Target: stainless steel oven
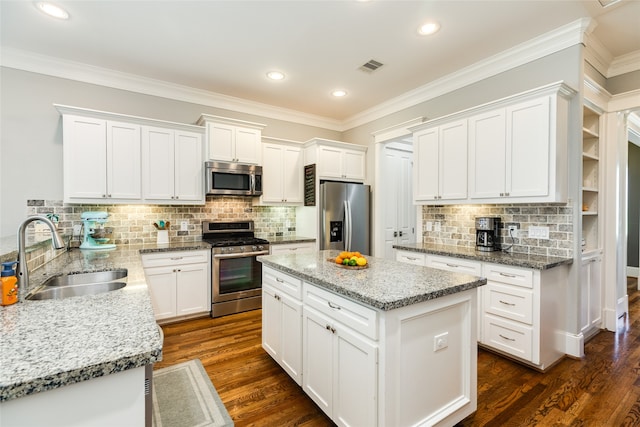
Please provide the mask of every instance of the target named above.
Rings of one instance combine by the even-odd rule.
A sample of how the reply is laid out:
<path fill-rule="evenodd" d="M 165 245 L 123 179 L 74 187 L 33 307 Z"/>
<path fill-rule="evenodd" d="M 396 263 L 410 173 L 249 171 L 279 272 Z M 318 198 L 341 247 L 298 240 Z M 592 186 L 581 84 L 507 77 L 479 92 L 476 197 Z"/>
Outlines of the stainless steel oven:
<path fill-rule="evenodd" d="M 203 222 L 203 240 L 209 242 L 212 246 L 212 304 L 211 317 L 217 317 L 249 310 L 261 308 L 262 276 L 262 265 L 256 260 L 256 256 L 269 254 L 269 246 L 268 241 L 254 237 L 253 221 L 242 221 L 240 222 Z"/>

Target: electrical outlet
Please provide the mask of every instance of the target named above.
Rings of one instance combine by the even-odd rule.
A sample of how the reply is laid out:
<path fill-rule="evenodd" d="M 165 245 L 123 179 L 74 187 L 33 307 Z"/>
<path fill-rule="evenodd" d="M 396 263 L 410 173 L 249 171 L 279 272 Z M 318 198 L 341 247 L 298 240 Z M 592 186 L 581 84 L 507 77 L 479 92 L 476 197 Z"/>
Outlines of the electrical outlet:
<path fill-rule="evenodd" d="M 429 221 L 427 221 L 426 224 L 426 231 L 433 231 L 433 222 Z"/>
<path fill-rule="evenodd" d="M 188 231 L 188 221 L 181 221 L 180 226 L 180 231 Z"/>
<path fill-rule="evenodd" d="M 80 236 L 81 231 L 82 227 L 82 225 L 78 224 L 73 226 L 73 236 Z"/>
<path fill-rule="evenodd" d="M 549 238 L 549 227 L 543 226 L 530 226 L 529 229 L 529 238 L 536 238 L 546 240 L 550 239 Z"/>
<path fill-rule="evenodd" d="M 513 238 L 517 237 L 518 233 L 518 228 L 519 230 L 520 226 L 518 223 L 507 223 L 506 226 L 508 231 L 508 235 Z"/>
<path fill-rule="evenodd" d="M 445 332 L 438 335 L 434 336 L 434 352 L 436 352 L 444 349 L 448 347 L 448 332 Z"/>
<path fill-rule="evenodd" d="M 434 225 L 434 231 L 439 232 L 441 231 L 441 223 L 439 222 L 435 222 Z"/>

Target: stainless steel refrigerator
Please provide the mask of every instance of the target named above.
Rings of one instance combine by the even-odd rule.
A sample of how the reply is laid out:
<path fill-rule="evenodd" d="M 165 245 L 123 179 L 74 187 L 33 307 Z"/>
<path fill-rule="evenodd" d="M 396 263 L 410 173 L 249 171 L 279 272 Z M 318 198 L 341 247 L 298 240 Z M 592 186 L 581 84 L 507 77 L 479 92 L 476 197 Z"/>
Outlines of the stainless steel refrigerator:
<path fill-rule="evenodd" d="M 358 251 L 364 254 L 370 255 L 370 186 L 361 184 L 324 181 L 320 183 L 319 198 L 319 237 L 321 250 L 330 249 L 352 251 Z"/>

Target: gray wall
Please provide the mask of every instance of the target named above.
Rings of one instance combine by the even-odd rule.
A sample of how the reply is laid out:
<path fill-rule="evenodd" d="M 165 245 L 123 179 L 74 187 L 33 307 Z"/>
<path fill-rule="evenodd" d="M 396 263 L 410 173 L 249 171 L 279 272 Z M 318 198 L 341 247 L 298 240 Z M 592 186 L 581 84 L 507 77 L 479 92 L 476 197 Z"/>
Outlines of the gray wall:
<path fill-rule="evenodd" d="M 20 222 L 26 217 L 27 199 L 63 200 L 62 145 L 61 116 L 53 106 L 55 103 L 183 123 L 195 123 L 202 113 L 224 116 L 266 124 L 263 134 L 267 136 L 303 141 L 316 137 L 340 139 L 340 133 L 330 130 L 173 100 L 12 69 L 0 67 L 0 171 L 0 237 L 14 235 Z"/>
<path fill-rule="evenodd" d="M 627 228 L 628 232 L 627 241 L 627 266 L 634 267 L 639 267 L 640 253 L 639 255 L 640 233 L 640 146 L 633 143 L 629 142 L 628 159 L 628 221 Z"/>

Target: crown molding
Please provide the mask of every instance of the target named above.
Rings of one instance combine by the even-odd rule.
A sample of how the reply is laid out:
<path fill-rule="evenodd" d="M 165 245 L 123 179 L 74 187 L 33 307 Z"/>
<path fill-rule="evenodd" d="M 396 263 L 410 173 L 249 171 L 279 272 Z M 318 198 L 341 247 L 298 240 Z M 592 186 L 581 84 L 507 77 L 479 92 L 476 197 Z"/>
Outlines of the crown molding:
<path fill-rule="evenodd" d="M 613 77 L 631 72 L 640 70 L 640 50 L 628 54 L 619 56 L 614 59 L 611 63 L 609 68 L 607 78 Z"/>
<path fill-rule="evenodd" d="M 308 125 L 338 131 L 344 130 L 340 121 L 265 104 L 180 85 L 80 63 L 10 48 L 3 48 L 0 58 L 0 66 L 98 85 L 207 106 Z"/>
<path fill-rule="evenodd" d="M 344 128 L 350 129 L 429 100 L 485 79 L 577 44 L 583 43 L 585 31 L 591 26 L 592 18 L 583 18 L 549 32 L 467 67 L 432 82 L 353 116 L 344 122 Z"/>
<path fill-rule="evenodd" d="M 587 29 L 593 26 L 591 18 L 582 18 L 441 78 L 355 115 L 343 121 L 328 118 L 202 90 L 102 68 L 4 47 L 0 60 L 1 66 L 135 92 L 275 119 L 313 126 L 341 132 L 356 127 L 440 96 L 577 44 L 584 43 Z"/>

